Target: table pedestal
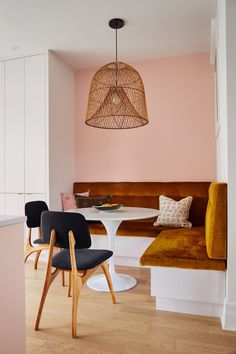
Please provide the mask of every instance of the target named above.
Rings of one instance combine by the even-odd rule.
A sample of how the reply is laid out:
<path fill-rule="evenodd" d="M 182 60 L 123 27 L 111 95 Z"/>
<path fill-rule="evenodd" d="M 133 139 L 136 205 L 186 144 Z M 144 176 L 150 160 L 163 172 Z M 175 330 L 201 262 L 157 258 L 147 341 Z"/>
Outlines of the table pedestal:
<path fill-rule="evenodd" d="M 113 286 L 113 290 L 116 292 L 120 291 L 124 291 L 134 287 L 137 283 L 137 281 L 134 277 L 128 276 L 130 275 L 121 274 L 114 272 L 116 273 L 111 274 L 111 277 Z M 90 278 L 87 282 L 87 284 L 91 289 L 99 291 L 103 291 L 108 292 L 109 290 L 105 276 L 102 274 Z"/>
<path fill-rule="evenodd" d="M 109 260 L 109 269 L 112 281 L 114 291 L 123 291 L 132 288 L 137 284 L 137 280 L 135 278 L 128 275 L 116 273 L 114 263 L 115 239 L 117 230 L 119 226 L 122 221 L 120 220 L 101 220 L 107 232 L 109 244 L 109 249 L 113 252 L 113 256 Z M 91 289 L 99 291 L 109 291 L 105 275 L 101 274 L 90 278 L 87 282 L 87 284 Z"/>

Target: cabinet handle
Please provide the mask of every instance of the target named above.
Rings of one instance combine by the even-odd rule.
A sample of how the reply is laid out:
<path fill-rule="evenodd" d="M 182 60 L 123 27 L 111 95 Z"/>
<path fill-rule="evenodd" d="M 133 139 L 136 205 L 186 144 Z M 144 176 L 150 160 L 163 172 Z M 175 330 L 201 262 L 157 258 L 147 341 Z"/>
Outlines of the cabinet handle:
<path fill-rule="evenodd" d="M 16 193 L 19 195 L 23 195 L 25 193 Z"/>
<path fill-rule="evenodd" d="M 24 193 L 27 195 L 32 195 L 34 193 Z"/>

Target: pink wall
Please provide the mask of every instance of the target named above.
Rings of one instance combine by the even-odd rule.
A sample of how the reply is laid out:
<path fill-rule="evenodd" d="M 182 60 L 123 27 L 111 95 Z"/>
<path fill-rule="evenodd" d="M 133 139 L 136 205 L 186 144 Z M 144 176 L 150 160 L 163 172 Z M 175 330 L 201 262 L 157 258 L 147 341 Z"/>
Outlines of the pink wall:
<path fill-rule="evenodd" d="M 77 181 L 197 181 L 214 180 L 216 176 L 216 154 L 214 116 L 214 84 L 212 67 L 209 63 L 209 53 L 191 55 L 137 62 L 132 64 L 140 73 L 144 83 L 150 123 L 144 127 L 128 130 L 103 130 L 86 126 L 84 122 L 85 118 L 89 87 L 93 75 L 98 68 L 78 71 L 76 79 L 77 91 L 77 129 L 76 133 L 77 147 L 76 175 Z"/>

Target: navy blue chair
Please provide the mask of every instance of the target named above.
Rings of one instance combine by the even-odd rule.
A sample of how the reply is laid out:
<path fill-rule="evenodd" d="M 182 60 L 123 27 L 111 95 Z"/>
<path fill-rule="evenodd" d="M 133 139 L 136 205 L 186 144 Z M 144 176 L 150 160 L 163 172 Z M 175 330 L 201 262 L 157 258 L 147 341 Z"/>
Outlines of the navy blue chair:
<path fill-rule="evenodd" d="M 65 271 L 71 273 L 72 283 L 72 337 L 77 338 L 77 315 L 79 295 L 82 287 L 91 275 L 100 267 L 103 269 L 109 288 L 113 303 L 115 303 L 115 296 L 113 290 L 112 283 L 106 260 L 112 256 L 113 252 L 109 250 L 104 250 L 90 249 L 91 245 L 91 239 L 86 220 L 81 214 L 73 213 L 50 211 L 44 211 L 41 216 L 41 223 L 42 239 L 44 243 L 50 243 L 47 269 L 44 286 L 39 307 L 34 330 L 38 330 L 45 300 L 50 286 L 55 278 L 61 271 Z M 61 251 L 53 255 L 54 246 L 62 249 Z"/>
<path fill-rule="evenodd" d="M 37 269 L 38 264 L 38 260 L 42 250 L 48 250 L 49 248 L 49 244 L 44 244 L 44 243 L 41 237 L 41 229 L 40 225 L 41 219 L 41 213 L 48 210 L 48 208 L 47 204 L 43 201 L 33 201 L 25 204 L 25 214 L 27 218 L 26 223 L 26 224 L 28 228 L 28 232 L 25 247 L 25 257 L 24 259 L 26 263 L 28 257 L 33 253 L 35 252 L 34 267 L 34 269 Z M 38 230 L 38 239 L 34 240 L 32 245 L 32 229 L 34 229 L 37 228 Z"/>

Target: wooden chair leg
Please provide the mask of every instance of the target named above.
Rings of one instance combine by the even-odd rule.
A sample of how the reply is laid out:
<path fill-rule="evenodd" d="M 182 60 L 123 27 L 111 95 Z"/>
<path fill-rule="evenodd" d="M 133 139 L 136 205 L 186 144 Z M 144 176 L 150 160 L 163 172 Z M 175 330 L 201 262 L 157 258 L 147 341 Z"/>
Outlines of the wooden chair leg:
<path fill-rule="evenodd" d="M 30 227 L 28 230 L 27 238 L 25 246 L 25 254 L 24 261 L 26 264 L 27 259 L 34 251 L 34 249 L 31 242 L 31 237 L 32 231 Z"/>
<path fill-rule="evenodd" d="M 71 297 L 71 272 L 69 272 L 68 285 L 68 297 Z"/>
<path fill-rule="evenodd" d="M 77 274 L 72 274 L 72 337 L 75 338 L 77 337 L 77 321 L 78 303 L 80 291 L 83 285 L 82 281 L 79 275 Z"/>
<path fill-rule="evenodd" d="M 60 270 L 58 269 L 56 269 L 53 273 L 49 274 L 50 275 L 46 277 L 44 286 L 41 298 L 39 307 L 36 321 L 35 326 L 35 330 L 39 330 L 39 326 L 42 313 L 44 304 L 46 299 L 47 294 L 50 287 L 50 286 L 57 275 L 59 274 Z"/>
<path fill-rule="evenodd" d="M 103 262 L 101 266 L 104 272 L 108 285 L 112 299 L 113 304 L 117 303 L 116 302 L 115 295 L 114 293 L 111 279 L 110 274 L 107 263 L 105 262 Z"/>
<path fill-rule="evenodd" d="M 35 325 L 35 330 L 38 330 L 42 313 L 43 308 L 48 291 L 53 281 L 59 273 L 61 269 L 55 269 L 54 272 L 51 272 L 52 264 L 52 260 L 54 244 L 55 244 L 56 236 L 55 230 L 52 230 L 51 234 L 49 252 L 48 258 L 48 262 L 45 280 L 44 286 L 38 311 L 38 312 Z"/>
<path fill-rule="evenodd" d="M 30 255 L 36 251 L 33 249 L 26 249 L 25 251 L 24 262 L 26 263 L 27 260 Z"/>
<path fill-rule="evenodd" d="M 63 288 L 65 285 L 65 275 L 63 270 L 61 274 L 62 275 L 62 279 L 61 277 L 62 283 Z"/>
<path fill-rule="evenodd" d="M 34 269 L 37 270 L 39 257 L 41 253 L 41 249 L 40 251 L 37 251 L 35 255 L 34 264 Z"/>
<path fill-rule="evenodd" d="M 70 250 L 71 270 L 71 275 L 72 295 L 72 337 L 75 338 L 77 337 L 77 317 L 78 303 L 80 291 L 83 285 L 82 279 L 81 278 L 78 273 L 77 268 L 75 254 L 75 241 L 74 236 L 72 231 L 69 231 L 69 246 Z"/>

